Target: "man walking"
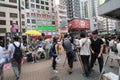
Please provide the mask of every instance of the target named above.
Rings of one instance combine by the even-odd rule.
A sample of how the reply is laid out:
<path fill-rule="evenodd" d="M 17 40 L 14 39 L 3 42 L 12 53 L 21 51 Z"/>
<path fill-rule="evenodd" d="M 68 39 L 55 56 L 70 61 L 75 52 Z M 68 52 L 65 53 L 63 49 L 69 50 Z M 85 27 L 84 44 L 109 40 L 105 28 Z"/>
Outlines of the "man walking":
<path fill-rule="evenodd" d="M 86 33 L 84 32 L 83 31 L 80 35 L 81 38 L 79 42 L 81 44 L 79 45 L 80 51 L 80 55 L 82 62 L 84 70 L 85 76 L 87 78 L 91 77 L 90 76 L 89 73 L 90 75 L 89 71 L 90 73 L 90 66 L 89 61 L 91 53 L 90 50 L 90 46 L 91 42 L 89 38 L 86 37 Z"/>
<path fill-rule="evenodd" d="M 69 74 L 73 73 L 72 72 L 73 64 L 73 59 L 74 55 L 72 49 L 72 44 L 69 38 L 69 35 L 67 34 L 66 33 L 64 37 L 65 39 L 63 41 L 63 46 L 66 52 L 66 55 L 68 60 L 69 70 Z"/>
<path fill-rule="evenodd" d="M 102 54 L 103 50 L 103 44 L 104 44 L 102 40 L 103 39 L 98 38 L 97 33 L 98 35 L 98 31 L 96 30 L 92 32 L 92 38 L 90 39 L 91 41 L 91 53 L 92 51 L 91 58 L 91 63 L 90 61 L 91 69 L 92 69 L 96 60 L 97 59 L 98 59 L 100 71 L 101 73 L 103 66 L 103 58 Z"/>
<path fill-rule="evenodd" d="M 21 71 L 21 63 L 22 57 L 22 53 L 24 50 L 23 44 L 19 42 L 19 39 L 21 39 L 17 36 L 15 36 L 13 37 L 14 41 L 13 43 L 9 44 L 8 49 L 9 54 L 11 58 L 11 61 L 14 73 L 15 73 L 16 79 L 17 80 L 19 79 Z"/>

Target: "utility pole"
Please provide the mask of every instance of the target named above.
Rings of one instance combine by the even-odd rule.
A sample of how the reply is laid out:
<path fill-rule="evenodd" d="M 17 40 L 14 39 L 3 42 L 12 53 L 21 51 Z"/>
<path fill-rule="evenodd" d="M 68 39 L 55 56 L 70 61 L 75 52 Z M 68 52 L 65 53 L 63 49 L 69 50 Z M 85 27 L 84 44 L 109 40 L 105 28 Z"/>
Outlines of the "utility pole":
<path fill-rule="evenodd" d="M 21 19 L 22 15 L 21 14 L 21 0 L 17 0 L 20 2 L 18 2 L 19 8 L 18 7 L 19 11 L 19 21 L 20 31 L 20 35 L 19 33 L 21 40 L 21 42 L 23 42 L 22 39 L 22 32 Z"/>

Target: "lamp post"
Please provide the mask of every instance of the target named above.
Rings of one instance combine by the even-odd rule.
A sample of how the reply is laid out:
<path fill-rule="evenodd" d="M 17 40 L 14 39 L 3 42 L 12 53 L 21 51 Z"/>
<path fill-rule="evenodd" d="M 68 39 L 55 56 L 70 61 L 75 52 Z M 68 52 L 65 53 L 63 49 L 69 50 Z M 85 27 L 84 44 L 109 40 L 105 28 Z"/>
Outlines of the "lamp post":
<path fill-rule="evenodd" d="M 20 30 L 20 34 L 19 34 L 21 38 L 21 42 L 23 42 L 22 39 L 22 31 L 21 20 L 21 16 L 22 18 L 21 13 L 21 0 L 17 0 L 20 2 L 18 2 L 19 8 L 18 7 L 19 11 L 19 22 Z"/>

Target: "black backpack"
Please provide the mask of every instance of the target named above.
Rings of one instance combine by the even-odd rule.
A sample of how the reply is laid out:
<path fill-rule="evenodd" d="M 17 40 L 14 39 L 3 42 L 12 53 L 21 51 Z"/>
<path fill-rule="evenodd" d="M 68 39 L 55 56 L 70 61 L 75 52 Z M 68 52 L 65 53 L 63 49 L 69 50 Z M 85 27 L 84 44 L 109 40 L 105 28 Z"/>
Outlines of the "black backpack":
<path fill-rule="evenodd" d="M 21 44 L 20 44 L 18 48 L 13 42 L 13 44 L 15 48 L 13 56 L 13 60 L 14 59 L 17 61 L 22 59 L 22 55 Z"/>

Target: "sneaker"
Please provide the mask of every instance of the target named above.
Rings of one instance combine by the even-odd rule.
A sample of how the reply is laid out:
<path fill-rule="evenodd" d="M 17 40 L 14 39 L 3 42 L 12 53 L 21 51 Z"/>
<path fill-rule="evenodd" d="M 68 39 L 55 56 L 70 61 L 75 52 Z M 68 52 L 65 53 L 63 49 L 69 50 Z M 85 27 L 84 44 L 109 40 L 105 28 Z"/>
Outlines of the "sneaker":
<path fill-rule="evenodd" d="M 69 75 L 73 74 L 72 73 L 72 71 L 69 71 Z"/>
<path fill-rule="evenodd" d="M 90 78 L 90 74 L 85 74 L 86 79 L 87 78 Z"/>
<path fill-rule="evenodd" d="M 20 75 L 18 74 L 16 74 L 16 80 L 19 80 Z"/>
<path fill-rule="evenodd" d="M 35 63 L 35 61 L 31 62 L 34 63 Z"/>
<path fill-rule="evenodd" d="M 58 73 L 58 71 L 57 70 L 53 70 L 54 73 Z"/>
<path fill-rule="evenodd" d="M 16 80 L 19 80 L 19 77 L 16 77 Z"/>

